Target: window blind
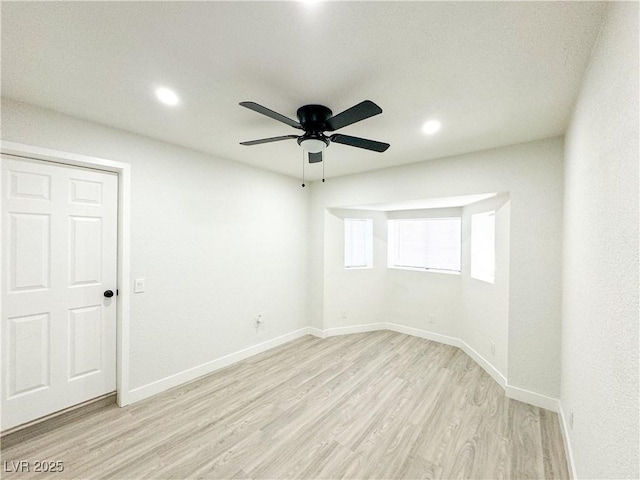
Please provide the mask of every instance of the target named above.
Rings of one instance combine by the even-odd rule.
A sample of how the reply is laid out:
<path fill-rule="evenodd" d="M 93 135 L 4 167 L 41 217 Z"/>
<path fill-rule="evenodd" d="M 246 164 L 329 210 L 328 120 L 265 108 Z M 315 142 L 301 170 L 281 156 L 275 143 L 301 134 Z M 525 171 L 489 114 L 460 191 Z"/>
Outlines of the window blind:
<path fill-rule="evenodd" d="M 414 268 L 460 272 L 461 228 L 461 219 L 457 217 L 447 218 L 406 219 L 389 220 L 390 266 L 402 268 Z"/>

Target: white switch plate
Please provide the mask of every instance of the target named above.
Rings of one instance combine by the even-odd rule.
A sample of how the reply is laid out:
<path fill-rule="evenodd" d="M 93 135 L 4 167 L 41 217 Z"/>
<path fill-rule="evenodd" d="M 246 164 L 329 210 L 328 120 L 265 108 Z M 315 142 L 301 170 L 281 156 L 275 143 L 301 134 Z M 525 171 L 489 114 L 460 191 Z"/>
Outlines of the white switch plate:
<path fill-rule="evenodd" d="M 143 293 L 145 290 L 145 282 L 144 278 L 134 279 L 134 293 Z"/>

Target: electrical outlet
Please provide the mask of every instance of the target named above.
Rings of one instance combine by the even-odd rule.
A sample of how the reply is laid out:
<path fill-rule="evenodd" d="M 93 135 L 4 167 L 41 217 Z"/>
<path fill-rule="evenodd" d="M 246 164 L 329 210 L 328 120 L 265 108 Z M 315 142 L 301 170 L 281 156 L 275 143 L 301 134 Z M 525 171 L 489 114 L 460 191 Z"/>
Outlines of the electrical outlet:
<path fill-rule="evenodd" d="M 574 420 L 574 414 L 573 410 L 570 410 L 569 417 L 569 426 L 571 430 L 573 430 Z"/>
<path fill-rule="evenodd" d="M 255 318 L 254 320 L 255 322 L 255 327 L 258 328 L 263 324 L 262 314 L 258 314 Z"/>
<path fill-rule="evenodd" d="M 490 345 L 490 350 L 492 355 L 495 355 L 496 349 L 495 343 L 493 342 L 491 342 Z"/>
<path fill-rule="evenodd" d="M 433 314 L 429 314 L 428 317 L 428 323 L 430 324 L 434 324 L 435 322 L 435 315 Z"/>
<path fill-rule="evenodd" d="M 344 310 L 343 309 L 340 313 L 341 318 L 344 319 L 348 318 L 348 311 Z"/>

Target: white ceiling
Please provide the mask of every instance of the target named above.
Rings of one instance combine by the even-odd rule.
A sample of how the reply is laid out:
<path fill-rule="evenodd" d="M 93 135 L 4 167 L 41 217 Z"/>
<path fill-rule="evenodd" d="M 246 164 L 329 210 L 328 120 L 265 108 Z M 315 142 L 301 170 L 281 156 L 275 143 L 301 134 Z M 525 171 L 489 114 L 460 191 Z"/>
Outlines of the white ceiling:
<path fill-rule="evenodd" d="M 385 113 L 339 130 L 343 133 L 391 143 L 391 149 L 381 154 L 336 144 L 327 149 L 326 173 L 328 177 L 348 174 L 528 141 L 563 134 L 607 4 L 579 2 L 394 2 L 57 2 L 2 2 L 2 95 L 83 118 L 296 177 L 301 173 L 302 153 L 294 140 L 248 147 L 237 144 L 242 141 L 296 133 L 300 131 L 239 106 L 239 101 L 254 101 L 294 119 L 298 106 L 316 102 L 327 106 L 337 113 L 367 98 L 379 104 Z M 173 109 L 157 103 L 152 90 L 161 85 L 173 88 L 183 100 Z M 422 122 L 433 117 L 442 121 L 442 131 L 430 137 L 421 133 Z M 307 165 L 307 177 L 320 179 L 322 165 Z"/>

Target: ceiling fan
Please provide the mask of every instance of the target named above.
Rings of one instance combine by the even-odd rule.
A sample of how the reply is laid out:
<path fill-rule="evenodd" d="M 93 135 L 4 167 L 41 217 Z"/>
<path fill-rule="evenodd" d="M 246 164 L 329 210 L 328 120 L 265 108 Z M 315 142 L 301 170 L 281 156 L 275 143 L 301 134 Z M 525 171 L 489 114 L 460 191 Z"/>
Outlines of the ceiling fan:
<path fill-rule="evenodd" d="M 297 139 L 297 143 L 309 154 L 309 163 L 323 162 L 323 152 L 332 142 L 383 153 L 389 148 L 389 144 L 372 140 L 340 134 L 325 135 L 325 132 L 332 132 L 352 124 L 382 113 L 382 109 L 372 101 L 366 100 L 336 115 L 327 107 L 320 105 L 307 105 L 300 107 L 297 111 L 298 122 L 254 102 L 240 102 L 240 105 L 247 108 L 293 127 L 304 131 L 303 135 L 287 135 L 243 142 L 239 144 L 249 146 L 291 139 Z"/>

